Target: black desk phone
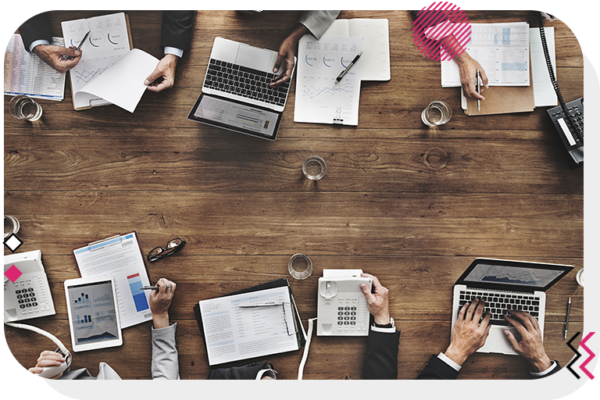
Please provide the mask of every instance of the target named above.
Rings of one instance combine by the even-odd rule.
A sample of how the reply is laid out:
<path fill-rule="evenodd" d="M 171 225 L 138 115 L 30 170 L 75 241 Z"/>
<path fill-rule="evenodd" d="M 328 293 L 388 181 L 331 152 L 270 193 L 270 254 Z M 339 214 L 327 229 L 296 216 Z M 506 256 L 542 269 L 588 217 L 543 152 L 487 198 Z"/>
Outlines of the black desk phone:
<path fill-rule="evenodd" d="M 583 131 L 584 119 L 583 98 L 577 99 L 568 103 L 565 103 L 559 88 L 550 59 L 550 58 L 543 25 L 544 13 L 538 13 L 540 36 L 551 81 L 559 101 L 560 105 L 547 111 L 554 125 L 568 156 L 569 162 L 572 168 L 578 167 L 583 165 L 583 142 L 584 138 Z M 553 18 L 549 14 L 549 18 Z"/>

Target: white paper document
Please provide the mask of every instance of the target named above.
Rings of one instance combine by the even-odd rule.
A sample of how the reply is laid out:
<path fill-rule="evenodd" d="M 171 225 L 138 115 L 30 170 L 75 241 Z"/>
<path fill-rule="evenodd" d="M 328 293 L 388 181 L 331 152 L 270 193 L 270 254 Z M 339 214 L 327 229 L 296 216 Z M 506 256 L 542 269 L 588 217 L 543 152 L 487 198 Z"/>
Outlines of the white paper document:
<path fill-rule="evenodd" d="M 289 351 L 299 350 L 299 347 L 290 299 L 289 287 L 285 286 L 253 292 L 200 301 L 199 305 L 202 318 L 205 342 L 209 361 L 209 365 L 216 365 L 233 361 L 258 357 Z M 242 308 L 241 305 L 262 304 L 271 302 L 284 305 L 261 307 Z"/>
<path fill-rule="evenodd" d="M 472 31 L 471 40 L 467 45 L 466 52 L 481 64 L 488 78 L 490 86 L 530 86 L 529 67 L 529 25 L 525 22 L 518 23 L 505 23 L 483 24 L 475 23 L 471 24 Z M 456 87 L 461 86 L 458 66 L 454 60 L 441 61 L 442 77 L 442 87 Z M 442 49 L 442 60 L 444 57 L 444 50 Z"/>
<path fill-rule="evenodd" d="M 19 34 L 14 34 L 10 40 L 6 50 L 4 64 L 4 94 L 12 96 L 22 95 L 26 95 L 33 98 L 45 99 L 59 101 L 63 100 L 64 96 L 65 78 L 66 74 L 58 72 L 43 61 L 34 53 L 29 53 L 24 47 L 22 39 Z M 53 36 L 51 44 L 64 47 L 64 39 Z"/>
<path fill-rule="evenodd" d="M 551 81 L 543 49 L 539 32 L 539 28 L 530 28 L 530 39 L 531 61 L 534 89 L 535 107 L 554 106 L 558 105 L 557 96 Z M 545 27 L 544 31 L 552 66 L 556 74 L 556 65 L 555 48 L 554 31 L 554 27 Z"/>
<path fill-rule="evenodd" d="M 143 51 L 135 49 L 130 51 L 130 43 L 126 17 L 124 13 L 117 13 L 85 19 L 61 22 L 66 46 L 78 46 L 87 32 L 91 32 L 81 48 L 83 55 L 80 61 L 70 72 L 70 76 L 73 93 L 74 108 L 78 109 L 108 104 L 114 104 L 130 112 L 134 111 L 146 88 L 143 82 L 154 71 L 159 60 Z"/>
<path fill-rule="evenodd" d="M 99 76 L 90 81 L 75 95 L 90 96 L 94 98 L 101 98 L 126 110 L 133 113 L 143 94 L 146 89 L 145 80 L 154 70 L 159 61 L 158 59 L 139 49 L 133 49 L 126 55 Z"/>
<path fill-rule="evenodd" d="M 131 233 L 74 250 L 74 254 L 82 277 L 88 277 L 106 274 L 110 274 L 114 277 L 121 327 L 125 328 L 153 319 L 148 302 L 148 292 L 140 288 L 144 286 L 151 286 L 138 242 L 136 232 Z"/>
<path fill-rule="evenodd" d="M 333 22 L 323 36 L 361 37 L 364 38 L 361 73 L 361 81 L 388 81 L 391 79 L 390 56 L 389 33 L 389 19 L 339 19 Z"/>
<path fill-rule="evenodd" d="M 363 49 L 363 38 L 324 36 L 318 41 L 310 35 L 306 35 L 300 39 L 296 87 L 295 109 L 294 122 L 300 122 L 351 125 L 358 125 L 358 118 L 361 76 L 362 57 L 356 62 L 338 84 L 334 83 L 337 77 Z"/>

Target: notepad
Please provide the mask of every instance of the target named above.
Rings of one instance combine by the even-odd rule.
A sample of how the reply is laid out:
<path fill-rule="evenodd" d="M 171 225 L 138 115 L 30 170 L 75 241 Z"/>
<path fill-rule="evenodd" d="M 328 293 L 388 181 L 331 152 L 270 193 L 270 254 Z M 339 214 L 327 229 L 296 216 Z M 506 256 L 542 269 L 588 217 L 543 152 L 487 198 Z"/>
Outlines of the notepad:
<path fill-rule="evenodd" d="M 388 81 L 391 79 L 390 58 L 389 29 L 389 23 L 388 19 L 336 19 L 323 36 L 360 37 L 364 38 L 363 56 L 361 56 L 362 62 L 361 81 Z"/>
<path fill-rule="evenodd" d="M 285 278 L 222 297 L 200 301 L 194 309 L 205 344 L 208 357 L 209 365 L 213 366 L 217 365 L 224 366 L 236 361 L 251 359 L 286 352 L 298 350 L 305 342 L 306 335 L 302 327 L 288 282 Z M 264 305 L 260 307 L 246 307 L 251 305 Z M 266 304 L 276 304 L 271 306 L 263 306 Z"/>

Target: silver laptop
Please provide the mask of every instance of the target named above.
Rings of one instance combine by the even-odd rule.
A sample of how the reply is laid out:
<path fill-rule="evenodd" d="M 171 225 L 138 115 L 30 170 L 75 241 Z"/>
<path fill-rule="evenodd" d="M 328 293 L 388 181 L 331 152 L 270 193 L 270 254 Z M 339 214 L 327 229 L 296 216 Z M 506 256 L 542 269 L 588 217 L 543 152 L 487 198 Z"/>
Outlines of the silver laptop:
<path fill-rule="evenodd" d="M 273 68 L 278 56 L 277 52 L 217 37 L 214 42 L 201 94 L 187 119 L 269 140 L 275 140 L 289 91 L 291 78 L 286 82 L 274 87 L 269 86 L 285 67 L 285 61 L 277 73 L 273 74 Z"/>
<path fill-rule="evenodd" d="M 503 331 L 508 328 L 519 341 L 520 336 L 515 328 L 505 319 L 503 315 L 514 309 L 528 312 L 538 320 L 543 338 L 546 297 L 546 291 L 574 268 L 574 266 L 518 261 L 477 258 L 469 267 L 458 280 L 454 287 L 453 297 L 452 328 L 456 322 L 462 305 L 477 298 L 485 300 L 485 310 L 491 313 L 490 323 L 491 327 L 489 335 L 484 346 L 477 352 L 517 355 Z"/>

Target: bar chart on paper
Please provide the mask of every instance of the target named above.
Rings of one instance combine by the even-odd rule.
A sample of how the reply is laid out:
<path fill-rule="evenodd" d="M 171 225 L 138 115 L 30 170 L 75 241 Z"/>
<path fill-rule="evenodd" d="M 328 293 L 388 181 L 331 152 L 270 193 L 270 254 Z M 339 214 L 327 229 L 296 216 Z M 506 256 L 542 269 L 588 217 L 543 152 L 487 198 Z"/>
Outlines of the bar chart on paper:
<path fill-rule="evenodd" d="M 358 125 L 358 110 L 361 78 L 360 73 L 360 59 L 356 62 L 339 83 L 335 82 L 338 75 L 348 67 L 357 54 L 361 52 L 363 39 L 346 37 L 324 36 L 318 41 L 306 34 L 300 41 L 294 122 L 299 122 L 353 125 Z"/>
<path fill-rule="evenodd" d="M 136 311 L 139 312 L 149 309 L 149 305 L 146 296 L 145 291 L 141 290 L 143 286 L 139 273 L 127 277 L 129 285 L 133 298 L 135 305 Z"/>

